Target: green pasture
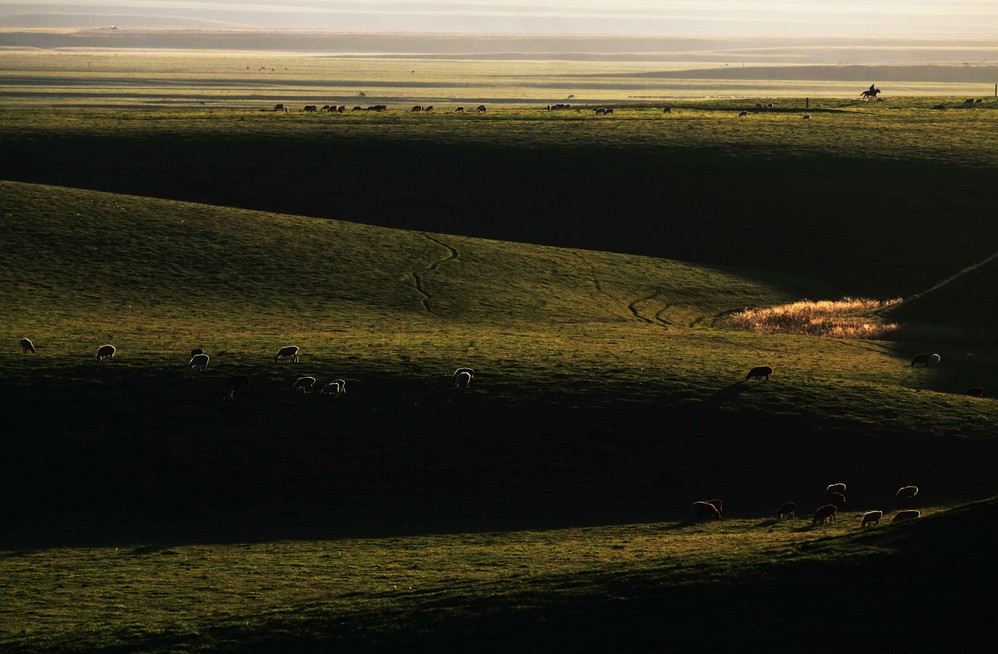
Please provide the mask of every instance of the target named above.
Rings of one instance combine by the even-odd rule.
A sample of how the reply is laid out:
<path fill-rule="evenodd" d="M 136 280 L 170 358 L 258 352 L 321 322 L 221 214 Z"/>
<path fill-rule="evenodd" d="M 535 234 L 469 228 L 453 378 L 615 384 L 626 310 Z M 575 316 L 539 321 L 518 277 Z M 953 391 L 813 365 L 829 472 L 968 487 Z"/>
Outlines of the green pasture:
<path fill-rule="evenodd" d="M 148 651 L 509 650 L 716 648 L 794 652 L 815 641 L 814 607 L 839 607 L 829 645 L 864 642 L 875 648 L 968 641 L 977 630 L 951 631 L 957 620 L 980 614 L 977 597 L 990 588 L 998 357 L 993 331 L 993 254 L 998 247 L 991 182 L 997 163 L 993 105 L 963 108 L 957 96 L 865 103 L 832 98 L 810 104 L 775 97 L 616 108 L 613 116 L 500 106 L 482 115 L 403 110 L 310 115 L 241 109 L 0 108 L 0 241 L 0 407 L 8 423 L 1 489 L 8 501 L 0 544 L 0 648 L 11 651 Z M 862 293 L 908 299 L 887 316 L 906 325 L 895 341 L 853 340 L 735 331 L 724 318 L 740 309 Z M 848 502 L 833 525 L 810 527 L 827 483 L 848 482 Z M 918 521 L 890 526 L 897 487 L 919 484 Z M 289 390 L 302 375 L 347 380 L 347 395 L 337 398 Z M 725 520 L 695 525 L 689 503 L 724 498 Z M 477 370 L 469 390 L 453 389 L 450 374 L 461 365 Z M 919 352 L 940 352 L 942 366 L 913 369 L 908 362 Z M 799 503 L 797 520 L 776 521 L 774 509 L 787 499 Z M 186 368 L 194 346 L 211 354 L 207 372 Z M 884 509 L 882 527 L 860 530 L 862 511 Z M 300 363 L 274 362 L 279 346 L 300 345 Z M 227 400 L 229 377 L 251 375 L 246 392 Z M 744 380 L 756 364 L 775 368 L 770 381 Z M 104 342 L 119 348 L 110 363 L 94 357 Z M 23 337 L 33 339 L 37 353 L 20 352 Z M 965 394 L 975 384 L 988 390 L 984 399 Z"/>

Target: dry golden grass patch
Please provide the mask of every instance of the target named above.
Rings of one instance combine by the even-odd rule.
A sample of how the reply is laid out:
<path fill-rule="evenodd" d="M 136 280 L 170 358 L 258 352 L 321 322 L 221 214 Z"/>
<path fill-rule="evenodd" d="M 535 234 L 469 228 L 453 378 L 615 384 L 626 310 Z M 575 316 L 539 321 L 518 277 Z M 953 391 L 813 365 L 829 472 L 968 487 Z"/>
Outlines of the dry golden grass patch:
<path fill-rule="evenodd" d="M 900 325 L 881 321 L 874 312 L 898 303 L 902 298 L 897 298 L 883 301 L 871 299 L 846 297 L 839 300 L 826 300 L 816 301 L 806 300 L 764 308 L 746 309 L 730 316 L 730 324 L 736 328 L 762 333 L 782 333 L 843 338 L 881 339 L 896 331 Z"/>

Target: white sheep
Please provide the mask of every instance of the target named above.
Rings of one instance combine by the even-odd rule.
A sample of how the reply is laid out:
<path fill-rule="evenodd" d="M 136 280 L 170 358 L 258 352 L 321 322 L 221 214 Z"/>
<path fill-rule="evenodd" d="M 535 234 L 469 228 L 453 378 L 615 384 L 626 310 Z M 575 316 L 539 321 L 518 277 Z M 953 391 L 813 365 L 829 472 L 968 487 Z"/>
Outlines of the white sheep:
<path fill-rule="evenodd" d="M 289 358 L 293 362 L 299 362 L 298 354 L 300 347 L 291 345 L 280 348 L 274 359 L 275 363 L 282 358 Z"/>
<path fill-rule="evenodd" d="M 310 393 L 317 381 L 315 377 L 306 376 L 304 377 L 299 377 L 293 384 L 291 390 L 296 391 L 300 390 L 305 393 Z"/>
<path fill-rule="evenodd" d="M 191 370 L 199 369 L 204 372 L 207 368 L 209 363 L 209 355 L 202 353 L 193 355 L 188 365 Z"/>
<path fill-rule="evenodd" d="M 97 359 L 100 361 L 109 361 L 114 355 L 117 349 L 112 345 L 108 344 L 100 347 L 97 352 Z"/>
<path fill-rule="evenodd" d="M 453 383 L 455 387 L 468 389 L 471 381 L 474 376 L 474 369 L 466 367 L 461 367 L 456 370 L 453 376 Z"/>
<path fill-rule="evenodd" d="M 870 524 L 874 524 L 879 525 L 881 519 L 883 515 L 883 511 L 879 510 L 867 511 L 863 516 L 862 519 L 861 527 L 865 527 Z"/>
<path fill-rule="evenodd" d="M 897 512 L 892 519 L 892 522 L 898 522 L 902 521 L 915 519 L 920 517 L 920 510 L 903 510 Z"/>
<path fill-rule="evenodd" d="M 846 491 L 846 483 L 834 483 L 826 486 L 826 492 L 830 493 L 834 492 L 843 493 Z"/>
<path fill-rule="evenodd" d="M 33 353 L 37 352 L 36 351 L 35 347 L 31 340 L 27 338 L 20 339 L 20 344 L 22 348 L 22 352 L 25 353 L 29 352 Z"/>

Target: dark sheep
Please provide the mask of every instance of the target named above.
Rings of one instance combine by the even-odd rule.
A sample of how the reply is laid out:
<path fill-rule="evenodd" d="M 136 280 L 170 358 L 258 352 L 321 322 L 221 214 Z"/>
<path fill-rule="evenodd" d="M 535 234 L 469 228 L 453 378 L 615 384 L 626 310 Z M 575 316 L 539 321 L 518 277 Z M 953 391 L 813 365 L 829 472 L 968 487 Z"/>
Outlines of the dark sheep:
<path fill-rule="evenodd" d="M 916 510 L 903 510 L 897 512 L 892 519 L 892 523 L 915 519 L 920 517 L 920 511 Z"/>
<path fill-rule="evenodd" d="M 861 528 L 872 524 L 879 525 L 881 519 L 883 514 L 882 510 L 876 510 L 872 511 L 869 511 L 864 514 L 862 519 Z"/>
<path fill-rule="evenodd" d="M 235 396 L 236 390 L 243 391 L 251 384 L 251 377 L 244 375 L 231 377 L 228 383 L 229 392 L 226 399 L 232 400 Z"/>
<path fill-rule="evenodd" d="M 751 369 L 747 374 L 745 378 L 746 381 L 752 378 L 765 378 L 766 381 L 769 381 L 769 377 L 773 372 L 773 368 L 769 366 L 758 366 Z"/>
<path fill-rule="evenodd" d="M 910 499 L 916 497 L 918 493 L 918 487 L 914 485 L 909 485 L 901 487 L 897 491 L 895 497 L 896 500 L 901 500 Z"/>
<path fill-rule="evenodd" d="M 829 522 L 835 523 L 835 515 L 837 511 L 837 507 L 832 504 L 824 504 L 816 510 L 812 523 L 812 527 Z"/>
<path fill-rule="evenodd" d="M 782 504 L 779 508 L 777 514 L 777 519 L 781 519 L 785 517 L 794 518 L 797 506 L 795 502 L 789 502 L 789 501 Z"/>
<path fill-rule="evenodd" d="M 476 110 L 478 114 L 482 114 L 487 112 L 487 108 L 484 104 L 483 105 L 479 105 Z"/>
<path fill-rule="evenodd" d="M 924 367 L 928 367 L 931 354 L 927 353 L 920 353 L 915 356 L 911 361 L 910 367 L 917 367 L 920 365 Z"/>
<path fill-rule="evenodd" d="M 31 340 L 27 338 L 20 339 L 20 345 L 22 348 L 22 353 L 29 353 L 27 352 L 35 353 L 36 351 L 35 347 Z"/>
<path fill-rule="evenodd" d="M 830 492 L 832 493 L 827 493 L 824 499 L 824 504 L 835 504 L 838 508 L 842 508 L 846 503 L 846 498 L 844 494 L 839 492 Z"/>
<path fill-rule="evenodd" d="M 705 501 L 695 501 L 692 505 L 697 520 L 704 519 L 708 520 L 712 518 L 719 520 L 721 519 L 720 513 L 714 505 Z"/>
<path fill-rule="evenodd" d="M 100 361 L 109 361 L 114 355 L 117 349 L 112 345 L 108 344 L 100 347 L 97 352 L 97 359 Z"/>

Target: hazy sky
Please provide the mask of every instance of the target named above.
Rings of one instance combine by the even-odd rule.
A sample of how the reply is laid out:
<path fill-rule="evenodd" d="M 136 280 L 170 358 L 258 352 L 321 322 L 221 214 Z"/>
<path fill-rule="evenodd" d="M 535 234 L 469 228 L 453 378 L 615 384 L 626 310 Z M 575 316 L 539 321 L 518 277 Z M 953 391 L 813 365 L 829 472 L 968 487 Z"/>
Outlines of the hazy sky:
<path fill-rule="evenodd" d="M 682 35 L 850 36 L 874 34 L 909 35 L 965 34 L 983 36 L 998 36 L 998 0 L 503 0 L 260 0 L 53 0 L 44 3 L 21 0 L 0 0 L 0 14 L 65 12 L 110 15 L 141 15 L 192 18 L 243 26 L 361 30 L 399 30 L 552 33 L 592 33 Z"/>

